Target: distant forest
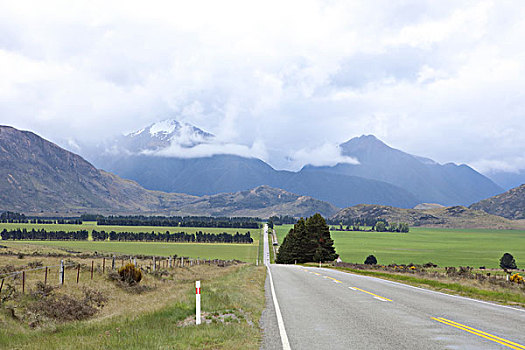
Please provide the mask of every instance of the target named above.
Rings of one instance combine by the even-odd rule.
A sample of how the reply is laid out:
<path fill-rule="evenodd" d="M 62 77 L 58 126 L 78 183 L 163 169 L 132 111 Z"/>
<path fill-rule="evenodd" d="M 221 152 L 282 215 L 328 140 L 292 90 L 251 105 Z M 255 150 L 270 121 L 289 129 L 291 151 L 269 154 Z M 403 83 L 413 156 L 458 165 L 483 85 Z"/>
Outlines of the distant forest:
<path fill-rule="evenodd" d="M 154 226 L 177 227 L 197 227 L 220 228 L 232 228 L 255 229 L 260 227 L 261 218 L 243 217 L 217 217 L 195 216 L 189 216 L 185 217 L 179 216 L 110 216 L 105 217 L 98 215 L 82 215 L 81 218 L 84 221 L 96 221 L 98 225 L 136 226 Z"/>
<path fill-rule="evenodd" d="M 182 232 L 170 233 L 138 232 L 117 232 L 113 231 L 109 232 L 93 230 L 91 234 L 94 241 L 105 241 L 109 239 L 111 241 L 136 241 L 159 242 L 184 242 L 207 243 L 240 243 L 249 244 L 253 243 L 250 232 L 230 234 L 225 232 L 216 234 L 210 233 L 204 233 L 200 231 L 193 234 Z M 10 230 L 4 229 L 0 234 L 3 240 L 88 240 L 89 234 L 87 230 L 82 230 L 70 232 L 60 231 L 47 231 L 43 229 L 37 230 L 34 229 L 30 230 L 22 229 Z"/>
<path fill-rule="evenodd" d="M 268 219 L 268 223 L 271 228 L 273 228 L 273 224 L 274 225 L 295 224 L 298 220 L 293 217 L 288 215 L 282 216 L 272 216 Z"/>
<path fill-rule="evenodd" d="M 337 220 L 328 220 L 332 231 L 366 231 L 389 232 L 402 232 L 404 233 L 409 232 L 409 225 L 406 223 L 389 223 L 385 219 L 368 217 L 366 218 L 353 218 L 342 221 L 337 222 Z"/>
<path fill-rule="evenodd" d="M 50 218 L 32 217 L 28 217 L 23 214 L 12 212 L 7 211 L 0 214 L 0 223 L 20 223 L 43 224 L 78 224 L 78 225 L 82 224 L 82 220 L 79 218 Z"/>
<path fill-rule="evenodd" d="M 245 217 L 217 217 L 195 216 L 137 216 L 104 216 L 96 214 L 85 214 L 78 218 L 52 218 L 30 217 L 20 213 L 7 211 L 0 214 L 0 223 L 19 223 L 42 224 L 76 224 L 80 225 L 85 221 L 96 221 L 98 225 L 129 226 L 152 226 L 175 227 L 193 227 L 216 228 L 226 228 L 255 229 L 260 228 L 261 218 Z"/>

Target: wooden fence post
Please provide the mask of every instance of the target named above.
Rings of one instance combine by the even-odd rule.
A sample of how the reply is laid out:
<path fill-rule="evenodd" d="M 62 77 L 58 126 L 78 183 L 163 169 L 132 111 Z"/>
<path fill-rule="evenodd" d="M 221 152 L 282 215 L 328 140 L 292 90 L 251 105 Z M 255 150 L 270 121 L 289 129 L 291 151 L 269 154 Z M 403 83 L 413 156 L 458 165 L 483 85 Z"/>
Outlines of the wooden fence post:
<path fill-rule="evenodd" d="M 25 291 L 25 271 L 22 271 L 22 292 L 24 295 Z"/>
<path fill-rule="evenodd" d="M 0 285 L 0 293 L 1 293 L 4 283 L 4 279 L 3 277 Z"/>
<path fill-rule="evenodd" d="M 103 275 L 105 272 L 105 256 L 103 259 L 102 271 L 103 269 Z"/>
<path fill-rule="evenodd" d="M 91 281 L 93 278 L 93 274 L 94 262 L 92 259 L 91 270 Z"/>
<path fill-rule="evenodd" d="M 79 281 L 80 265 L 80 262 L 77 267 L 77 275 L 76 282 L 78 285 Z"/>
<path fill-rule="evenodd" d="M 45 274 L 44 285 L 48 284 L 47 283 L 48 268 L 47 266 L 45 269 Z"/>
<path fill-rule="evenodd" d="M 113 255 L 112 260 L 112 270 L 115 270 L 115 255 Z"/>

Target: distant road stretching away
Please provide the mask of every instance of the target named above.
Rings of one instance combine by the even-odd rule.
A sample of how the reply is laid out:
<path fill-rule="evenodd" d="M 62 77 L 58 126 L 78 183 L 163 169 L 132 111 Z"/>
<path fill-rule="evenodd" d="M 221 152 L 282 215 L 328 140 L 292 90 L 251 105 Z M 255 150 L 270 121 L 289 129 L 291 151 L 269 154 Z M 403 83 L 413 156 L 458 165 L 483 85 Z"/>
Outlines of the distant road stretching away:
<path fill-rule="evenodd" d="M 525 310 L 444 294 L 389 281 L 326 269 L 269 264 L 277 301 L 289 347 L 282 343 L 274 305 L 268 303 L 268 310 L 262 321 L 265 334 L 262 349 L 397 349 L 512 349 L 525 350 Z"/>

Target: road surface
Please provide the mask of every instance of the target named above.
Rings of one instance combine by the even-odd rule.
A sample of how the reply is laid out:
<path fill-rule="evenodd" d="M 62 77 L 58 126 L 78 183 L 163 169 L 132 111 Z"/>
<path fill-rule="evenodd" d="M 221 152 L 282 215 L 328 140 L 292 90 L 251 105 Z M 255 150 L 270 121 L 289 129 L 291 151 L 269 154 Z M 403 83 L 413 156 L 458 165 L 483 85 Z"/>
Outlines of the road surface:
<path fill-rule="evenodd" d="M 267 308 L 262 318 L 264 333 L 262 349 L 454 349 L 514 349 L 525 350 L 525 309 L 513 308 L 440 293 L 379 279 L 346 273 L 329 269 L 312 268 L 290 265 L 268 265 L 270 283 L 267 282 Z M 277 303 L 284 330 L 280 329 L 275 303 Z M 274 286 L 275 301 L 271 292 L 271 281 Z"/>

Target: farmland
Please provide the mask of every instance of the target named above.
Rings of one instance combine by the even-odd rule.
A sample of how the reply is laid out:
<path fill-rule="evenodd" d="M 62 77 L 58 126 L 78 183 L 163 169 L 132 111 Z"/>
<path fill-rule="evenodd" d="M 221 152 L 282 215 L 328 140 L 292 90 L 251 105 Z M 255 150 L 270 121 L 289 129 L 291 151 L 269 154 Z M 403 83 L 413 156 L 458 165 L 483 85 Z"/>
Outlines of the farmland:
<path fill-rule="evenodd" d="M 506 252 L 511 253 L 515 258 L 519 267 L 523 268 L 525 264 L 525 231 L 519 230 L 456 229 L 424 228 L 411 228 L 409 233 L 332 231 L 331 235 L 334 240 L 337 253 L 341 255 L 342 261 L 362 263 L 368 255 L 374 254 L 380 264 L 407 264 L 411 263 L 422 264 L 430 261 L 441 266 L 485 266 L 490 269 L 498 267 L 500 257 Z M 283 225 L 275 227 L 280 244 L 292 225 Z"/>
<path fill-rule="evenodd" d="M 151 232 L 162 233 L 168 231 L 172 233 L 176 232 L 195 233 L 199 231 L 216 234 L 224 232 L 233 234 L 250 232 L 254 242 L 253 244 L 198 243 L 133 242 L 97 241 L 2 241 L 2 245 L 10 247 L 14 245 L 31 244 L 80 251 L 95 251 L 109 253 L 117 253 L 133 255 L 148 255 L 167 256 L 174 255 L 206 259 L 219 259 L 230 260 L 235 259 L 247 262 L 256 263 L 260 234 L 260 229 L 215 228 L 181 227 L 135 226 L 99 226 L 92 222 L 85 222 L 81 225 L 36 224 L 0 223 L 0 230 L 6 229 L 10 230 L 19 228 L 28 230 L 35 229 L 58 230 L 69 231 L 88 230 L 91 234 L 91 230 L 123 232 Z"/>
<path fill-rule="evenodd" d="M 194 233 L 200 231 L 210 233 L 220 233 L 225 232 L 233 234 L 237 232 L 241 233 L 252 232 L 255 240 L 258 229 L 223 228 L 207 227 L 175 227 L 153 226 L 121 226 L 97 225 L 96 222 L 85 222 L 81 225 L 59 224 L 41 224 L 19 223 L 0 223 L 0 231 L 4 229 L 10 230 L 17 229 L 24 229 L 28 230 L 35 229 L 35 230 L 42 229 L 49 231 L 71 231 L 86 230 L 90 232 L 94 230 L 100 231 L 103 230 L 107 232 L 113 231 L 118 232 L 147 232 L 164 233 L 168 231 L 171 233 L 177 232 Z"/>

